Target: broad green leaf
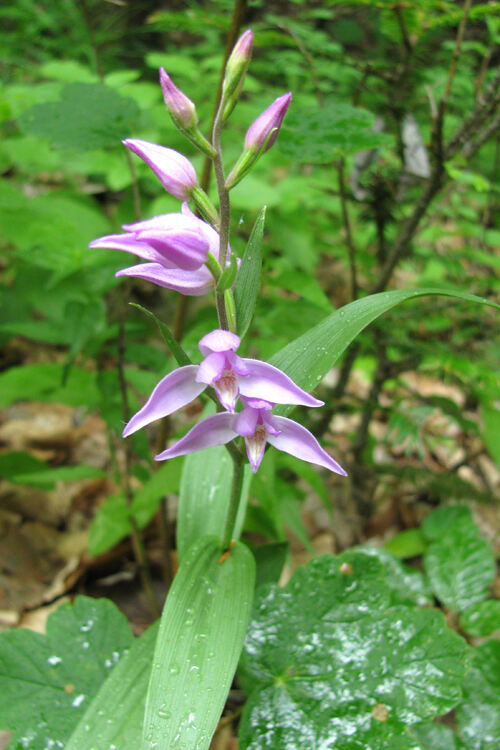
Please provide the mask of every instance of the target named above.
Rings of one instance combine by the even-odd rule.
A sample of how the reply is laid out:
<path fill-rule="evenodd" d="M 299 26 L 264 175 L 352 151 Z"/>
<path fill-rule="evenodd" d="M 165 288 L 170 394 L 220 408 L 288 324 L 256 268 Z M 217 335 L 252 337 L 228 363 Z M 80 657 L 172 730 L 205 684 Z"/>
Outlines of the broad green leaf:
<path fill-rule="evenodd" d="M 111 548 L 130 533 L 129 508 L 124 493 L 121 492 L 106 499 L 99 507 L 94 517 L 89 531 L 88 546 L 88 550 L 91 555 L 99 555 Z"/>
<path fill-rule="evenodd" d="M 464 697 L 462 702 L 457 709 L 457 722 L 460 735 L 466 743 L 467 750 L 497 750 L 500 746 L 500 641 L 490 641 L 474 650 L 474 655 L 471 669 L 466 677 L 463 688 Z"/>
<path fill-rule="evenodd" d="M 452 730 L 442 724 L 436 723 L 432 723 L 413 727 L 411 729 L 411 734 L 419 742 L 418 746 L 419 750 L 462 750 L 466 750 L 458 738 Z"/>
<path fill-rule="evenodd" d="M 76 598 L 73 605 L 63 604 L 48 618 L 46 636 L 24 629 L 10 630 L 0 634 L 0 728 L 14 732 L 10 748 L 28 747 L 32 750 L 66 747 L 66 741 L 105 679 L 129 647 L 133 639 L 128 622 L 112 602 L 105 599 L 97 600 L 81 596 Z"/>
<path fill-rule="evenodd" d="M 263 207 L 255 222 L 241 262 L 234 290 L 236 308 L 238 336 L 243 339 L 251 323 L 256 302 L 260 278 L 262 262 L 262 246 L 266 207 Z"/>
<path fill-rule="evenodd" d="M 492 408 L 482 408 L 481 413 L 483 424 L 483 431 L 482 435 L 488 451 L 495 462 L 500 466 L 500 442 L 499 438 L 500 432 L 500 409 Z"/>
<path fill-rule="evenodd" d="M 343 102 L 329 99 L 322 108 L 308 107 L 291 111 L 285 120 L 280 133 L 280 151 L 302 163 L 329 164 L 340 157 L 358 151 L 371 149 L 394 143 L 391 135 L 374 132 L 371 129 L 375 121 L 375 115 L 363 109 L 353 107 Z"/>
<path fill-rule="evenodd" d="M 178 491 L 182 468 L 184 459 L 182 457 L 164 462 L 150 477 L 140 490 L 134 493 L 131 510 L 140 528 L 142 528 L 150 521 L 157 509 L 159 500 L 167 495 Z"/>
<path fill-rule="evenodd" d="M 256 580 L 255 584 L 256 588 L 262 584 L 277 583 L 284 567 L 290 546 L 288 541 L 260 545 L 252 549 L 256 563 Z"/>
<path fill-rule="evenodd" d="M 460 688 L 466 669 L 469 649 L 463 640 L 448 628 L 442 613 L 403 606 L 390 607 L 391 591 L 385 582 L 386 572 L 376 557 L 354 550 L 337 557 L 327 556 L 317 558 L 296 573 L 284 589 L 274 586 L 262 588 L 258 592 L 242 658 L 243 687 L 250 693 L 240 727 L 241 750 L 267 748 L 275 750 L 311 747 L 333 747 L 337 750 L 365 750 L 369 748 L 400 750 L 419 747 L 408 731 L 411 725 L 426 721 L 453 708 L 461 698 Z"/>
<path fill-rule="evenodd" d="M 207 536 L 198 540 L 185 555 L 166 601 L 162 616 L 146 703 L 143 750 L 167 750 L 176 746 L 200 750 L 208 748 L 223 708 L 239 658 L 251 611 L 255 573 L 255 565 L 251 551 L 238 541 L 223 555 L 218 538 Z"/>
<path fill-rule="evenodd" d="M 102 554 L 130 534 L 130 518 L 133 514 L 139 528 L 144 528 L 151 519 L 156 511 L 160 499 L 166 495 L 177 491 L 183 462 L 182 458 L 166 462 L 156 472 L 152 474 L 142 487 L 134 495 L 130 507 L 123 493 L 119 493 L 107 499 L 98 509 L 90 527 L 88 546 L 90 554 L 95 555 Z"/>
<path fill-rule="evenodd" d="M 38 399 L 53 402 L 58 402 L 73 406 L 84 405 L 90 408 L 99 402 L 99 394 L 96 387 L 96 378 L 95 373 L 77 368 L 73 368 L 64 386 L 62 382 L 64 366 L 56 363 L 42 363 L 37 364 L 14 367 L 0 374 L 0 408 L 17 401 L 34 400 Z"/>
<path fill-rule="evenodd" d="M 421 606 L 428 606 L 432 604 L 432 594 L 421 572 L 403 564 L 396 556 L 385 548 L 379 548 L 368 546 L 354 547 L 359 554 L 369 555 L 376 558 L 385 571 L 385 581 L 391 592 L 391 604 L 413 604 Z"/>
<path fill-rule="evenodd" d="M 500 309 L 500 306 L 485 299 L 467 293 L 445 289 L 418 289 L 416 290 L 396 290 L 372 295 L 355 301 L 332 313 L 321 322 L 277 352 L 270 360 L 271 364 L 283 370 L 302 387 L 309 391 L 315 387 L 332 367 L 349 345 L 363 329 L 380 316 L 402 302 L 407 300 L 429 295 L 444 295 Z M 286 406 L 279 406 L 274 409 L 277 414 L 286 414 L 294 407 Z"/>
<path fill-rule="evenodd" d="M 488 599 L 479 602 L 466 609 L 461 615 L 459 620 L 461 629 L 470 635 L 477 637 L 482 637 L 490 635 L 496 631 L 500 631 L 500 600 L 496 599 Z"/>
<path fill-rule="evenodd" d="M 470 510 L 466 505 L 458 504 L 457 505 L 441 506 L 428 515 L 423 521 L 421 529 L 423 535 L 426 541 L 430 542 L 439 541 L 449 530 L 453 526 L 459 522 L 466 523 L 473 526 L 474 524 Z"/>
<path fill-rule="evenodd" d="M 441 536 L 431 543 L 424 554 L 424 565 L 432 590 L 440 601 L 455 612 L 460 612 L 470 606 L 486 598 L 489 588 L 493 582 L 496 569 L 494 555 L 488 543 L 480 535 L 467 508 L 467 514 L 454 522 L 456 515 L 452 505 L 449 509 L 439 509 L 440 519 L 444 520 L 443 510 L 450 510 L 450 523 Z M 431 526 L 432 518 L 427 519 L 427 529 Z"/>
<path fill-rule="evenodd" d="M 152 661 L 159 625 L 159 621 L 153 625 L 139 638 L 135 639 L 128 651 L 119 662 L 114 670 L 104 682 L 84 714 L 64 750 L 132 750 L 140 747 L 148 682 L 150 678 Z"/>
<path fill-rule="evenodd" d="M 427 544 L 421 530 L 417 528 L 413 529 L 408 529 L 401 532 L 390 539 L 384 546 L 387 551 L 399 558 L 404 559 L 419 556 L 425 551 Z"/>
<path fill-rule="evenodd" d="M 60 102 L 49 102 L 35 105 L 21 116 L 18 121 L 22 130 L 28 134 L 48 138 L 55 148 L 65 149 L 84 150 L 118 146 L 125 134 L 131 132 L 133 120 L 139 115 L 138 107 L 132 99 L 124 99 L 112 89 L 100 83 L 89 83 L 75 82 L 67 85 L 62 89 Z"/>

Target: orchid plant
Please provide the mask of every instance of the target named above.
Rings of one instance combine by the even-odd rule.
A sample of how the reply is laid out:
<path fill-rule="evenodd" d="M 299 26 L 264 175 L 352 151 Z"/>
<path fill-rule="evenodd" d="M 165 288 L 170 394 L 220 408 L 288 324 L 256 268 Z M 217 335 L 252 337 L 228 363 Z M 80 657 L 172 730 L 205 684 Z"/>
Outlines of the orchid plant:
<path fill-rule="evenodd" d="M 249 29 L 239 39 L 227 61 L 221 96 L 210 142 L 200 132 L 195 104 L 173 82 L 162 67 L 159 74 L 165 104 L 176 127 L 213 162 L 219 202 L 218 211 L 199 184 L 195 169 L 189 160 L 173 149 L 138 139 L 127 138 L 122 143 L 147 164 L 167 191 L 182 202 L 179 211 L 124 225 L 125 233 L 102 236 L 90 244 L 90 248 L 113 248 L 135 255 L 144 262 L 118 271 L 117 275 L 141 279 L 191 297 L 213 292 L 220 328 L 206 333 L 198 344 L 203 358 L 200 364 L 185 364 L 169 373 L 159 382 L 144 405 L 130 420 L 123 431 L 124 438 L 184 407 L 208 389 L 217 406 L 217 412 L 194 425 L 185 436 L 158 454 L 155 460 L 162 461 L 219 445 L 228 445 L 233 462 L 233 484 L 225 522 L 219 539 L 208 538 L 195 543 L 194 559 L 204 552 L 217 553 L 212 563 L 243 577 L 236 596 L 245 595 L 234 628 L 232 657 L 222 670 L 222 683 L 228 688 L 234 672 L 249 616 L 254 574 L 254 563 L 246 547 L 235 539 L 235 524 L 242 496 L 243 441 L 252 471 L 257 473 L 267 445 L 343 476 L 347 473 L 306 428 L 294 420 L 273 413 L 274 405 L 321 407 L 323 403 L 298 385 L 281 369 L 257 359 L 241 357 L 236 353 L 239 346 L 237 308 L 233 291 L 242 263 L 230 247 L 230 190 L 245 177 L 257 161 L 275 142 L 292 98 L 291 92 L 278 97 L 248 128 L 241 154 L 226 177 L 221 148 L 221 129 L 238 102 L 251 56 L 253 33 Z M 158 728 L 155 719 L 165 699 L 161 676 L 153 669 L 144 727 L 144 748 L 170 747 L 175 726 L 179 732 L 179 722 L 175 717 Z M 167 600 L 155 657 L 164 662 L 163 643 L 171 623 L 172 613 L 167 614 L 181 585 L 179 573 Z M 224 692 L 204 729 L 207 737 L 212 733 L 223 703 Z M 185 559 L 181 571 L 188 571 L 188 586 L 197 586 Z M 233 580 L 230 575 L 231 598 L 235 596 Z"/>

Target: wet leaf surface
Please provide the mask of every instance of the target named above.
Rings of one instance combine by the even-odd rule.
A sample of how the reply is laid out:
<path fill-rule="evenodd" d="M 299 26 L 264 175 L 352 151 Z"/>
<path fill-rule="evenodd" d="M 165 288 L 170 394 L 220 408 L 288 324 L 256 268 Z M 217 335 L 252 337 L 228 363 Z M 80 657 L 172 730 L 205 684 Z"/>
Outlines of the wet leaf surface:
<path fill-rule="evenodd" d="M 131 644 L 132 636 L 127 620 L 110 601 L 78 597 L 73 605 L 64 604 L 48 618 L 46 636 L 23 629 L 7 631 L 0 636 L 0 728 L 14 731 L 10 746 L 41 750 L 48 748 L 62 748 L 104 680 Z"/>
<path fill-rule="evenodd" d="M 284 589 L 273 586 L 264 588 L 256 602 L 242 658 L 241 681 L 250 698 L 244 712 L 240 732 L 241 747 L 246 749 L 323 747 L 350 750 L 354 748 L 417 748 L 418 744 L 409 731 L 410 726 L 449 711 L 460 699 L 460 687 L 466 668 L 468 649 L 464 641 L 447 627 L 441 613 L 402 606 L 390 606 L 392 594 L 386 580 L 387 568 L 374 556 L 355 550 L 338 557 L 320 556 L 298 571 Z"/>

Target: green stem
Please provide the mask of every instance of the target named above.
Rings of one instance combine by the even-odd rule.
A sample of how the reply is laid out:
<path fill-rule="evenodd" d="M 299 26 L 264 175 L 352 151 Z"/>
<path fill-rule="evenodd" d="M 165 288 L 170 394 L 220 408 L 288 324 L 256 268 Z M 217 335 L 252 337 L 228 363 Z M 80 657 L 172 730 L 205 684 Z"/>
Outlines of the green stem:
<path fill-rule="evenodd" d="M 232 454 L 233 462 L 233 478 L 230 498 L 226 516 L 222 540 L 223 550 L 228 549 L 233 538 L 233 533 L 240 503 L 243 479 L 243 457 L 239 450 L 237 456 Z"/>

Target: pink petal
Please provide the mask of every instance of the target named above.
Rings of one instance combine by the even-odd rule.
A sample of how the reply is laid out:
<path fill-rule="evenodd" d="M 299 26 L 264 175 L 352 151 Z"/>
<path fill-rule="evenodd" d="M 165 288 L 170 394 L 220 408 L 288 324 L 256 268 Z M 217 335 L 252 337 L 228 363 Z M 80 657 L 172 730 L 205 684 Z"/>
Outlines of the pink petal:
<path fill-rule="evenodd" d="M 199 366 L 197 377 L 198 382 L 202 382 L 212 386 L 214 380 L 220 378 L 224 369 L 226 358 L 225 352 L 213 352 L 207 355 Z"/>
<path fill-rule="evenodd" d="M 225 444 L 237 437 L 237 433 L 233 430 L 234 415 L 226 412 L 222 412 L 208 417 L 195 425 L 185 436 L 172 446 L 155 457 L 155 460 L 163 460 L 176 457 L 208 448 L 217 445 Z"/>
<path fill-rule="evenodd" d="M 138 139 L 124 139 L 123 144 L 136 154 L 149 166 L 159 179 L 165 189 L 174 196 L 181 200 L 189 200 L 192 189 L 197 183 L 196 173 L 192 164 L 181 154 L 172 149 Z"/>
<path fill-rule="evenodd" d="M 303 405 L 314 407 L 322 406 L 324 402 L 316 399 L 298 386 L 282 371 L 267 363 L 258 360 L 243 358 L 245 363 L 251 372 L 248 376 L 240 378 L 240 393 L 246 397 L 262 399 L 279 404 Z"/>
<path fill-rule="evenodd" d="M 317 464 L 343 476 L 347 476 L 345 471 L 320 445 L 316 439 L 308 430 L 298 423 L 290 419 L 273 415 L 273 421 L 280 431 L 279 435 L 275 436 L 268 434 L 267 441 L 272 445 L 278 449 L 310 463 Z"/>
<path fill-rule="evenodd" d="M 198 366 L 194 365 L 188 365 L 177 369 L 166 375 L 156 386 L 146 403 L 130 420 L 122 432 L 124 438 L 145 426 L 172 413 L 190 402 L 204 390 L 206 386 L 195 381 Z"/>
<path fill-rule="evenodd" d="M 180 269 L 168 269 L 157 263 L 145 263 L 122 269 L 116 273 L 116 277 L 125 276 L 140 278 L 164 288 L 171 289 L 187 296 L 200 296 L 209 293 L 214 288 L 214 280 L 208 269 L 204 266 L 195 271 L 187 271 Z"/>
<path fill-rule="evenodd" d="M 131 253 L 146 260 L 157 263 L 161 263 L 167 267 L 175 267 L 173 263 L 167 260 L 152 247 L 145 242 L 139 240 L 132 234 L 116 234 L 102 237 L 95 240 L 89 244 L 89 248 L 116 249 Z"/>
<path fill-rule="evenodd" d="M 230 350 L 236 350 L 240 343 L 240 338 L 232 332 L 220 329 L 217 329 L 203 336 L 198 345 L 201 353 L 205 356 L 213 352 L 224 352 Z"/>

